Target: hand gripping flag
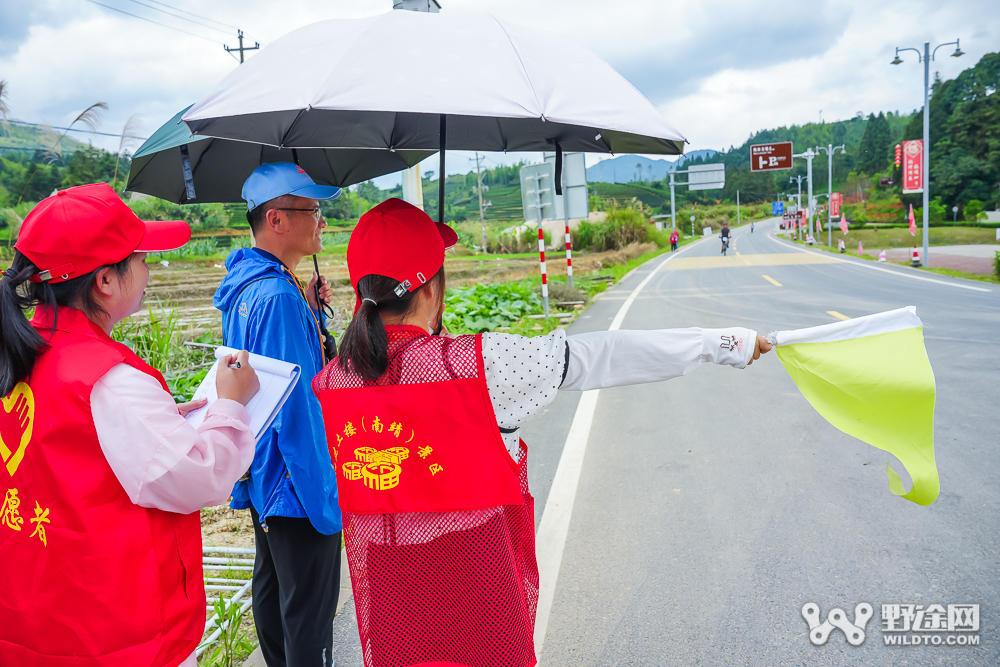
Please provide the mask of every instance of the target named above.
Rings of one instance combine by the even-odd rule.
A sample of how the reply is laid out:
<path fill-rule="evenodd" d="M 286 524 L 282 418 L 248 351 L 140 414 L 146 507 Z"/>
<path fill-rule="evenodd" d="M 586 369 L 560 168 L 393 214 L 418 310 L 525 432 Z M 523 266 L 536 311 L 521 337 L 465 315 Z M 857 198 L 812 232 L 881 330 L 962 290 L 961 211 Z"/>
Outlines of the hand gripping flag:
<path fill-rule="evenodd" d="M 829 422 L 842 431 L 895 456 L 904 465 L 912 480 L 912 488 L 906 493 L 901 479 L 887 463 L 887 474 L 891 492 L 920 505 L 931 505 L 940 493 L 933 444 L 933 420 L 935 400 L 935 380 L 924 346 L 921 323 L 913 306 L 850 320 L 801 330 L 773 332 L 768 338 L 776 347 L 777 356 L 809 403 Z"/>

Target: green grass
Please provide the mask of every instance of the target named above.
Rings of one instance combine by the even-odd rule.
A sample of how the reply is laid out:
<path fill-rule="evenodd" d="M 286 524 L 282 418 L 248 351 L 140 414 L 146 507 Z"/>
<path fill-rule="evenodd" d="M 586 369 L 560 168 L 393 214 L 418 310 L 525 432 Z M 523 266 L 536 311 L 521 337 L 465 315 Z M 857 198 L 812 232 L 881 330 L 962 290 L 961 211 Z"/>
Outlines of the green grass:
<path fill-rule="evenodd" d="M 996 276 L 965 272 L 956 270 L 938 267 L 910 267 L 946 276 L 984 282 L 1000 283 Z M 836 248 L 832 248 L 823 244 L 818 244 L 810 246 L 803 241 L 792 240 L 794 242 L 805 247 L 809 247 L 835 254 L 840 254 Z M 854 252 L 849 249 L 845 256 L 872 262 L 878 262 L 878 258 L 867 254 L 859 256 Z M 908 262 L 899 263 L 895 262 L 886 262 L 898 266 L 911 266 Z"/>
<path fill-rule="evenodd" d="M 859 239 L 866 248 L 884 249 L 923 246 L 923 230 L 918 226 L 916 236 L 911 236 L 907 228 L 869 229 L 851 229 L 845 237 L 837 228 L 833 233 L 833 247 L 836 248 L 839 239 L 843 238 L 848 248 L 856 248 Z M 994 229 L 967 227 L 931 227 L 929 231 L 929 242 L 930 246 L 992 244 L 997 243 Z M 819 245 L 825 246 L 829 235 L 824 229 L 821 239 L 817 239 Z"/>
<path fill-rule="evenodd" d="M 1000 282 L 994 275 L 986 275 L 982 274 L 965 272 L 946 268 L 936 267 L 919 267 L 924 270 L 946 276 L 999 284 Z"/>

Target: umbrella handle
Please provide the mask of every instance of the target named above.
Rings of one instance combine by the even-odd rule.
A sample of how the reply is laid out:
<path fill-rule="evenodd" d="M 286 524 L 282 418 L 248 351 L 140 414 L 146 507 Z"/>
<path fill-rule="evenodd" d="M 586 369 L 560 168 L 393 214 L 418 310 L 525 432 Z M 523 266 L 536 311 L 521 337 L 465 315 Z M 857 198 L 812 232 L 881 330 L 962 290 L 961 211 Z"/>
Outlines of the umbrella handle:
<path fill-rule="evenodd" d="M 444 207 L 445 193 L 445 168 L 446 146 L 446 115 L 441 113 L 440 118 L 439 141 L 439 156 L 440 160 L 439 171 L 439 202 L 438 223 L 445 223 L 444 215 L 445 205 Z"/>
<path fill-rule="evenodd" d="M 322 337 L 322 343 L 324 354 L 324 365 L 328 363 L 337 356 L 337 351 L 336 342 L 329 332 L 322 317 L 324 306 L 320 296 L 321 276 L 317 256 L 313 254 L 314 268 L 317 276 L 317 280 L 314 287 L 318 313 L 319 313 L 319 324 Z"/>

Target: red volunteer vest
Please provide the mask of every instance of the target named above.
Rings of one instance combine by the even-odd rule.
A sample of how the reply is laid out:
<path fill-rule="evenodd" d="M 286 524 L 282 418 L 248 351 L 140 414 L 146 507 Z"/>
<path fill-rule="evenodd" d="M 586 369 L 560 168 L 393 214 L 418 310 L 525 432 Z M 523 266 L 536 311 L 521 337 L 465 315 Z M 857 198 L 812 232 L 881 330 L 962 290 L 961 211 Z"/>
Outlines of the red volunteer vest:
<path fill-rule="evenodd" d="M 322 406 L 331 458 L 334 463 L 364 660 L 367 667 L 407 667 L 434 663 L 475 667 L 529 667 L 535 664 L 533 632 L 538 595 L 538 576 L 534 546 L 534 511 L 526 474 L 526 445 L 521 441 L 520 464 L 513 461 L 502 442 L 485 381 L 480 336 L 432 337 L 416 327 L 389 327 L 389 370 L 374 383 L 340 370 L 335 359 L 314 379 L 313 386 Z"/>
<path fill-rule="evenodd" d="M 205 606 L 199 514 L 182 515 L 139 507 L 130 501 L 101 450 L 89 405 L 93 385 L 112 367 L 122 361 L 156 378 L 166 390 L 162 376 L 123 345 L 113 341 L 78 310 L 60 307 L 56 331 L 27 381 L 19 384 L 0 404 L 0 494 L 4 495 L 0 512 L 0 665 L 7 667 L 121 667 L 174 667 L 193 652 L 204 633 Z M 39 307 L 32 323 L 48 341 L 51 329 L 52 309 Z"/>

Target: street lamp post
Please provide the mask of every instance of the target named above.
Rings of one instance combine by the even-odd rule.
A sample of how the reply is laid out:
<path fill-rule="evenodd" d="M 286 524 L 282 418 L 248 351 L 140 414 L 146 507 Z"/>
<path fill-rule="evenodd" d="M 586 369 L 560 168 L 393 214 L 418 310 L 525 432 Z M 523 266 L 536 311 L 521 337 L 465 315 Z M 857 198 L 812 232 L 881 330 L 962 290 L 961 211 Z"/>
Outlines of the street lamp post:
<path fill-rule="evenodd" d="M 837 149 L 842 153 L 846 153 L 845 144 L 835 147 L 829 143 L 827 147 L 817 146 L 815 151 L 825 151 L 828 156 L 828 246 L 832 248 L 832 158 Z"/>
<path fill-rule="evenodd" d="M 793 155 L 793 157 L 801 157 L 807 159 L 807 198 L 808 228 L 809 232 L 813 232 L 813 190 L 812 167 L 812 161 L 818 154 L 810 148 L 803 153 Z"/>
<path fill-rule="evenodd" d="M 923 263 L 925 267 L 929 266 L 929 230 L 929 155 L 930 151 L 929 132 L 929 95 L 930 91 L 929 74 L 929 63 L 933 60 L 937 50 L 944 46 L 955 45 L 956 49 L 951 57 L 959 57 L 964 54 L 960 49 L 958 38 L 955 42 L 940 44 L 931 51 L 929 42 L 925 42 L 922 55 L 918 49 L 910 47 L 902 48 L 896 47 L 895 59 L 890 64 L 897 65 L 903 62 L 898 56 L 901 51 L 913 50 L 918 53 L 918 63 L 923 62 L 924 68 L 923 146 L 922 187 L 923 211 Z"/>
<path fill-rule="evenodd" d="M 797 203 L 797 209 L 796 214 L 797 216 L 801 209 L 801 197 L 802 181 L 805 177 L 801 175 L 789 178 L 789 183 L 796 182 L 798 186 Z M 801 240 L 801 226 L 796 222 L 798 240 Z"/>

